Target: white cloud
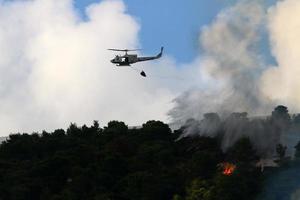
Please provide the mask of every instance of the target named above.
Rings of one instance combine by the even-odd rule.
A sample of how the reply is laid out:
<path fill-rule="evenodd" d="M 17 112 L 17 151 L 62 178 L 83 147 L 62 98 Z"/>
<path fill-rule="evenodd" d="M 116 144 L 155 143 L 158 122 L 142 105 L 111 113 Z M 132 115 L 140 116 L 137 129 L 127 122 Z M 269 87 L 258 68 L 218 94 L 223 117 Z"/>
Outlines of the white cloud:
<path fill-rule="evenodd" d="M 108 0 L 89 6 L 86 11 L 88 20 L 82 21 L 73 6 L 73 0 L 35 0 L 33 1 L 23 1 L 1 2 L 0 9 L 0 135 L 6 135 L 12 132 L 25 132 L 40 131 L 44 129 L 49 130 L 66 127 L 71 121 L 79 124 L 90 123 L 94 120 L 99 120 L 102 125 L 110 120 L 121 120 L 133 125 L 138 125 L 150 119 L 167 120 L 166 112 L 172 107 L 172 100 L 182 89 L 186 88 L 186 84 L 177 83 L 177 88 L 174 84 L 174 80 L 166 81 L 165 73 L 170 77 L 178 76 L 174 61 L 170 58 L 166 57 L 160 61 L 141 65 L 150 72 L 150 77 L 145 79 L 129 68 L 118 68 L 112 65 L 109 61 L 114 54 L 105 49 L 110 48 L 131 48 L 139 46 L 138 34 L 140 26 L 134 18 L 126 13 L 126 8 L 123 2 L 118 0 Z"/>

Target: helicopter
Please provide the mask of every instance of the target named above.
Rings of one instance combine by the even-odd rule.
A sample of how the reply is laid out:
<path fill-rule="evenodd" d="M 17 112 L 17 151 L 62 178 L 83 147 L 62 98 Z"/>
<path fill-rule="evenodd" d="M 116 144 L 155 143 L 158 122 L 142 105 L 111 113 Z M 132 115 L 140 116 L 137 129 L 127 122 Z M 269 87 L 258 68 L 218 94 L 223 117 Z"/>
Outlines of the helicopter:
<path fill-rule="evenodd" d="M 116 55 L 114 59 L 111 60 L 111 63 L 115 64 L 118 66 L 132 66 L 130 65 L 139 62 L 153 60 L 158 59 L 162 56 L 164 47 L 161 47 L 161 49 L 160 53 L 155 56 L 149 57 L 138 57 L 138 55 L 136 54 L 128 54 L 128 52 L 141 50 L 139 49 L 130 50 L 128 49 L 107 49 L 113 51 L 118 51 L 125 52 L 125 55 L 119 56 L 121 55 Z"/>

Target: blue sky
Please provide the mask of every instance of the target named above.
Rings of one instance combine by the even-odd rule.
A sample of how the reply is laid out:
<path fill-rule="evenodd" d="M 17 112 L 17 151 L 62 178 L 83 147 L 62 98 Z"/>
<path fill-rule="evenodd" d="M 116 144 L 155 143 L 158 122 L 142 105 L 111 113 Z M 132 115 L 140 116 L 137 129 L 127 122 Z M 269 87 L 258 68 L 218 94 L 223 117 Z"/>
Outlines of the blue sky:
<path fill-rule="evenodd" d="M 226 7 L 235 2 L 235 0 L 190 0 L 186 1 L 178 0 L 177 1 L 171 0 L 124 0 L 127 6 L 128 13 L 136 17 L 141 25 L 140 38 L 141 43 L 144 53 L 152 53 L 158 50 L 161 45 L 165 46 L 168 54 L 172 56 L 180 63 L 186 63 L 192 61 L 199 53 L 199 44 L 198 40 L 201 27 L 210 24 L 219 12 Z M 99 0 L 76 0 L 75 5 L 81 12 L 83 15 L 84 11 L 84 8 L 88 5 L 95 2 L 99 2 Z M 265 4 L 269 5 L 273 4 L 277 0 L 265 0 Z M 264 52 L 268 47 L 267 40 L 262 48 Z M 271 60 L 271 57 L 266 59 Z"/>

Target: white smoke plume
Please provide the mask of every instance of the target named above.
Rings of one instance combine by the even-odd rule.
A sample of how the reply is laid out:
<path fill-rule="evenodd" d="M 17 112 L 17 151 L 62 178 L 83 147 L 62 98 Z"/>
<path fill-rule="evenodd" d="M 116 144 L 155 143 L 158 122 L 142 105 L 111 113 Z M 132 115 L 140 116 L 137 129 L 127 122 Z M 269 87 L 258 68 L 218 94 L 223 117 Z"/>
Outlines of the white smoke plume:
<path fill-rule="evenodd" d="M 300 1 L 296 0 L 287 0 L 283 1 L 279 1 L 276 6 L 272 7 L 268 12 L 269 20 L 268 26 L 272 45 L 272 52 L 277 61 L 278 65 L 276 66 L 271 66 L 263 75 L 261 84 L 263 93 L 269 98 L 287 105 L 294 112 L 299 112 L 300 108 L 300 36 Z"/>
<path fill-rule="evenodd" d="M 200 119 L 204 113 L 211 112 L 218 112 L 222 114 L 233 112 L 242 112 L 246 111 L 252 114 L 262 114 L 269 109 L 270 102 L 265 99 L 261 93 L 259 83 L 260 75 L 266 67 L 257 49 L 260 42 L 260 36 L 263 31 L 265 22 L 265 12 L 263 6 L 257 1 L 244 1 L 220 13 L 211 25 L 203 28 L 200 38 L 200 43 L 203 50 L 200 66 L 202 74 L 207 77 L 208 83 L 203 83 L 208 87 L 197 89 L 189 90 L 175 100 L 176 106 L 170 113 L 175 122 L 182 123 L 189 118 L 193 118 Z"/>
<path fill-rule="evenodd" d="M 274 152 L 274 145 L 281 143 L 292 148 L 295 141 L 299 140 L 299 136 L 294 131 L 282 132 L 276 130 L 276 124 L 270 125 L 264 120 L 251 119 L 254 116 L 269 116 L 276 105 L 281 104 L 288 106 L 291 113 L 299 112 L 300 108 L 300 49 L 299 45 L 300 25 L 300 1 L 294 0 L 283 0 L 268 9 L 264 8 L 262 1 L 241 1 L 220 13 L 211 25 L 203 28 L 200 37 L 200 44 L 204 52 L 200 57 L 200 65 L 201 73 L 205 78 L 203 83 L 206 87 L 194 88 L 185 92 L 175 100 L 175 108 L 169 112 L 175 125 L 185 125 L 184 136 L 193 134 L 210 135 L 214 136 L 217 132 L 215 125 L 220 120 L 215 117 L 215 120 L 208 119 L 206 113 L 215 112 L 220 114 L 224 133 L 223 139 L 223 149 L 227 149 L 238 139 L 244 136 L 249 137 L 262 155 L 269 156 Z M 262 43 L 261 37 L 266 30 L 270 40 L 271 52 L 279 66 L 271 66 L 265 63 L 258 46 Z M 250 113 L 250 118 L 242 117 L 247 114 L 242 112 Z M 292 137 L 294 142 L 290 142 Z"/>
<path fill-rule="evenodd" d="M 176 106 L 170 113 L 175 122 L 184 123 L 188 118 L 202 119 L 204 113 L 211 112 L 217 112 L 221 114 L 235 112 L 247 112 L 251 115 L 265 115 L 271 112 L 276 105 L 281 104 L 288 106 L 291 113 L 297 113 L 300 109 L 300 58 L 300 46 L 298 45 L 300 32 L 300 1 L 294 0 L 290 0 L 278 1 L 275 5 L 270 8 L 266 9 L 261 1 L 250 1 L 244 0 L 223 11 L 219 14 L 211 25 L 203 28 L 200 37 L 200 45 L 203 50 L 203 54 L 199 57 L 200 62 L 199 67 L 202 75 L 206 79 L 200 78 L 205 82 L 201 82 L 205 87 L 194 88 L 185 92 L 175 100 Z M 265 63 L 258 46 L 262 43 L 261 37 L 266 30 L 270 41 L 270 52 L 274 57 L 278 65 L 273 67 Z"/>

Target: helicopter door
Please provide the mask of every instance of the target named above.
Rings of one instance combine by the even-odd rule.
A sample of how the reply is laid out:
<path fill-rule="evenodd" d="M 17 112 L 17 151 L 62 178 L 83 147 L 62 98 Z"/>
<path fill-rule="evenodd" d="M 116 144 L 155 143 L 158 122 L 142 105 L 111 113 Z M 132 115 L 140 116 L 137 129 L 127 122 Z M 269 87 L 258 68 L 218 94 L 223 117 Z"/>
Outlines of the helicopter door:
<path fill-rule="evenodd" d="M 128 63 L 129 63 L 129 57 L 125 57 L 125 62 Z"/>

